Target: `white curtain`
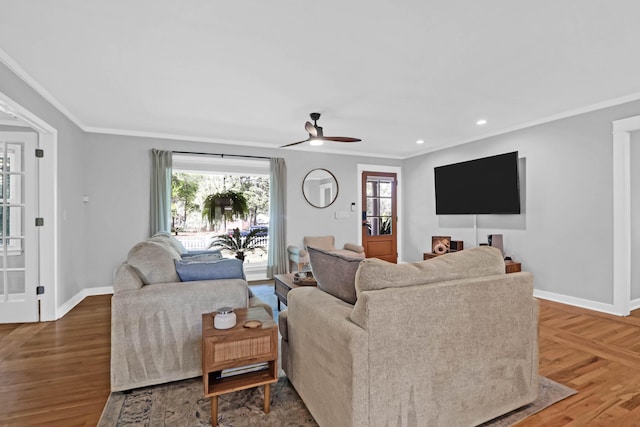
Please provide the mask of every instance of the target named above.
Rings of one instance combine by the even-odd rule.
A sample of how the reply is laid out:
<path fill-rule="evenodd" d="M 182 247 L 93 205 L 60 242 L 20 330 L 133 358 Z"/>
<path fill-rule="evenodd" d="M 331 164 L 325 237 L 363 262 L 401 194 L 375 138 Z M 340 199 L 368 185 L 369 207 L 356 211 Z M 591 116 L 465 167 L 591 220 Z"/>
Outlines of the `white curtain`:
<path fill-rule="evenodd" d="M 152 150 L 151 186 L 150 227 L 150 235 L 152 236 L 159 232 L 170 232 L 171 204 L 172 161 L 172 152 L 154 149 Z"/>
<path fill-rule="evenodd" d="M 274 275 L 287 273 L 288 265 L 288 260 L 286 248 L 286 196 L 287 192 L 286 187 L 286 165 L 283 158 L 272 158 L 270 161 L 270 186 L 269 241 L 268 254 L 267 277 L 272 278 Z"/>

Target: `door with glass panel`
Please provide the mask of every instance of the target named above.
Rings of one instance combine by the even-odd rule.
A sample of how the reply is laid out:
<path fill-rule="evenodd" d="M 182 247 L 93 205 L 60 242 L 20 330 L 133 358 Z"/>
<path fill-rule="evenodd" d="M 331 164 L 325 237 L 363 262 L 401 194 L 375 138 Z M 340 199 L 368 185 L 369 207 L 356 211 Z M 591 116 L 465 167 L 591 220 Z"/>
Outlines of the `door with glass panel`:
<path fill-rule="evenodd" d="M 35 150 L 38 136 L 31 132 L 0 132 L 0 323 L 32 322 L 39 320 L 38 299 L 36 294 L 38 265 L 38 249 L 36 220 L 37 186 L 37 168 Z"/>
<path fill-rule="evenodd" d="M 397 206 L 396 193 L 397 181 L 395 173 L 368 172 L 364 171 L 362 177 L 362 193 L 363 197 L 362 204 L 363 208 L 362 217 L 362 241 L 367 259 L 373 257 L 395 263 L 397 262 Z"/>

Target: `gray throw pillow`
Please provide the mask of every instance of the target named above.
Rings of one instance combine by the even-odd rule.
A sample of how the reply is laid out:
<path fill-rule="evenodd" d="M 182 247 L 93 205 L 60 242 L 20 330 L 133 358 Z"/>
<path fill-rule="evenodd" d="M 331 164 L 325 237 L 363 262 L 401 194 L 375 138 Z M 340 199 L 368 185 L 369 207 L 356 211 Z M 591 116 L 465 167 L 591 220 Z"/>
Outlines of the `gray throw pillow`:
<path fill-rule="evenodd" d="M 350 257 L 311 247 L 308 247 L 311 269 L 314 277 L 318 284 L 318 288 L 350 304 L 355 304 L 356 300 L 355 277 L 358 267 L 362 259 Z"/>

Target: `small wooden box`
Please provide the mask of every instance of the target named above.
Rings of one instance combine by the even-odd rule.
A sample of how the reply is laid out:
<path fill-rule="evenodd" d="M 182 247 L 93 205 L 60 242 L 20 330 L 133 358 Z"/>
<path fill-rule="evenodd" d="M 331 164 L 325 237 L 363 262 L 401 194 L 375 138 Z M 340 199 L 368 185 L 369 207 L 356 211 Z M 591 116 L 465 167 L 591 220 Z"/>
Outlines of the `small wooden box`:
<path fill-rule="evenodd" d="M 521 272 L 521 263 L 510 260 L 506 260 L 505 263 L 505 270 L 507 274 L 512 273 Z"/>

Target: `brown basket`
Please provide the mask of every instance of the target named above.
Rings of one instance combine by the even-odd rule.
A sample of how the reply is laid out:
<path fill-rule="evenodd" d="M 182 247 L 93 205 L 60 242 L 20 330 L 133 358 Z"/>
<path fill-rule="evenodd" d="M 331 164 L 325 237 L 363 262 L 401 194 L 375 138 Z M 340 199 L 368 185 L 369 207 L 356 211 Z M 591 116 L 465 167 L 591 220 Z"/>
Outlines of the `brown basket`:
<path fill-rule="evenodd" d="M 308 271 L 307 273 L 306 271 L 307 277 L 305 278 L 299 278 L 294 272 L 293 282 L 298 285 L 304 286 L 309 285 L 313 285 L 313 286 L 317 285 L 317 282 L 310 271 Z"/>

